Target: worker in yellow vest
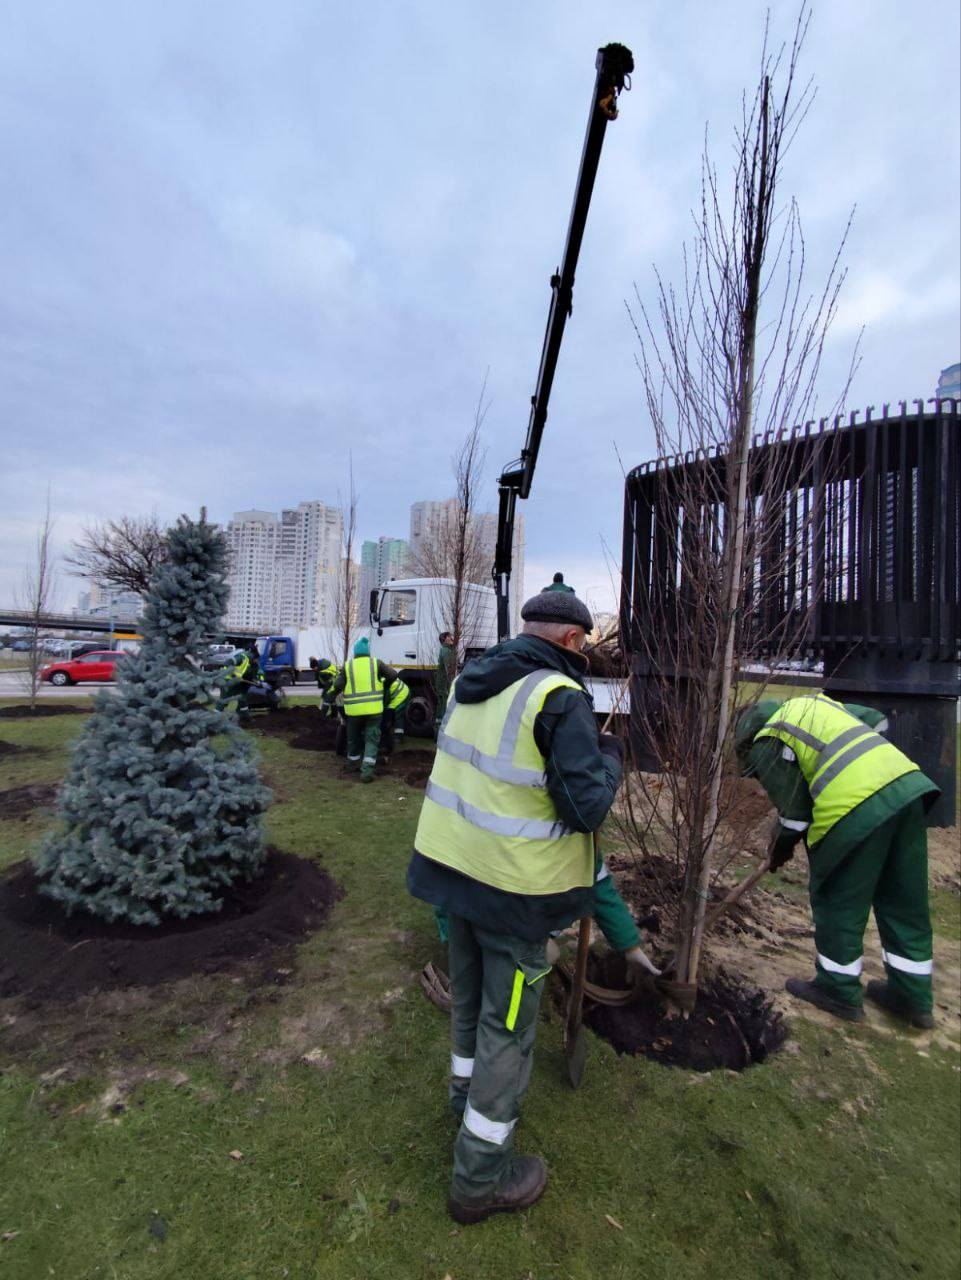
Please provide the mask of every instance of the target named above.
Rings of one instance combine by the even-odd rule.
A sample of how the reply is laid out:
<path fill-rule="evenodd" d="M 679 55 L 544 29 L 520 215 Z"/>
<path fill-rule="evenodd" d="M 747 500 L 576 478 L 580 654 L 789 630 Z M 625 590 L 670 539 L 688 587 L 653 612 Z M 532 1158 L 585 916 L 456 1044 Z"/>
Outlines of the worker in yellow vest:
<path fill-rule="evenodd" d="M 614 799 L 622 774 L 622 745 L 612 734 L 599 735 L 590 697 L 584 686 L 588 660 L 580 652 L 594 624 L 589 611 L 573 592 L 542 592 L 523 605 L 524 634 L 490 649 L 465 667 L 450 690 L 408 869 L 408 888 L 414 896 L 447 913 L 452 1012 L 450 1104 L 462 1120 L 455 1146 L 449 1211 L 458 1223 L 477 1223 L 493 1213 L 527 1208 L 543 1194 L 548 1175 L 540 1157 L 513 1155 L 513 1132 L 530 1076 L 539 1002 L 549 967 L 547 938 L 585 914 L 596 914 L 607 936 L 633 966 L 655 972 L 640 947 L 640 936 L 605 867 L 596 861 L 592 833 L 600 827 Z M 606 924 L 598 902 L 601 894 L 610 909 Z"/>
<path fill-rule="evenodd" d="M 780 814 L 772 847 L 772 869 L 784 865 L 804 836 L 810 860 L 810 897 L 815 928 L 816 970 L 814 979 L 789 978 L 785 987 L 793 995 L 850 1022 L 863 1018 L 862 995 L 917 1027 L 932 1027 L 932 933 L 928 902 L 925 814 L 940 792 L 915 763 L 882 736 L 889 724 L 881 712 L 855 704 L 842 704 L 819 692 L 778 702 L 764 700 L 742 712 L 735 730 L 741 772 L 759 779 Z M 887 981 L 870 980 L 864 993 L 861 986 L 863 936 L 872 905 L 880 934 Z"/>
<path fill-rule="evenodd" d="M 406 729 L 406 716 L 411 697 L 411 689 L 399 676 L 385 692 L 381 739 L 381 753 L 386 759 L 390 758 L 396 745 L 404 740 Z"/>
<path fill-rule="evenodd" d="M 342 694 L 342 702 L 347 719 L 347 769 L 353 771 L 360 770 L 361 782 L 370 783 L 374 777 L 380 741 L 385 692 L 399 679 L 396 671 L 370 655 L 368 638 L 363 637 L 355 643 L 353 654 L 347 661 L 331 687 L 332 695 Z"/>

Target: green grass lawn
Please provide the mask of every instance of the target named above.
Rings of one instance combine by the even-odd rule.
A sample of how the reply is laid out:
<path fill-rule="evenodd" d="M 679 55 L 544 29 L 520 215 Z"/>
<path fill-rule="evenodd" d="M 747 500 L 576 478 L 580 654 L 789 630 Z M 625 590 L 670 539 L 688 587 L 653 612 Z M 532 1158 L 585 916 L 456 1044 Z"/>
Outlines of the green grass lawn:
<path fill-rule="evenodd" d="M 271 842 L 321 862 L 346 890 L 325 928 L 300 947 L 290 982 L 266 995 L 232 986 L 228 977 L 195 980 L 117 1014 L 116 1035 L 76 1065 L 55 1038 L 26 1056 L 0 1050 L 0 1237 L 0 1277 L 226 1280 L 381 1278 L 392 1280 L 613 1280 L 956 1276 L 959 1241 L 959 1054 L 918 1037 L 795 1020 L 786 1052 L 741 1075 L 700 1076 L 618 1056 L 592 1037 L 584 1085 L 576 1094 L 566 1085 L 558 1015 L 544 1011 L 532 1084 L 518 1130 L 518 1149 L 542 1153 L 552 1169 L 548 1193 L 535 1209 L 470 1228 L 455 1227 L 444 1211 L 453 1125 L 446 1112 L 447 1033 L 443 1017 L 423 999 L 413 977 L 426 958 L 442 959 L 429 912 L 404 892 L 404 872 L 422 793 L 386 777 L 365 788 L 341 778 L 334 757 L 260 741 L 265 771 L 282 798 L 268 818 Z M 0 739 L 43 748 L 44 754 L 2 757 L 3 787 L 60 777 L 81 716 L 0 723 Z M 19 860 L 51 820 L 0 822 L 0 866 Z M 199 989 L 216 992 L 225 1020 L 213 1028 L 195 1020 Z M 936 927 L 956 930 L 956 913 L 938 899 Z M 16 1006 L 0 1001 L 0 1032 L 15 1029 Z M 299 1061 L 306 1047 L 322 1051 L 321 1067 Z M 91 1016 L 109 1019 L 110 1007 L 91 1002 Z"/>

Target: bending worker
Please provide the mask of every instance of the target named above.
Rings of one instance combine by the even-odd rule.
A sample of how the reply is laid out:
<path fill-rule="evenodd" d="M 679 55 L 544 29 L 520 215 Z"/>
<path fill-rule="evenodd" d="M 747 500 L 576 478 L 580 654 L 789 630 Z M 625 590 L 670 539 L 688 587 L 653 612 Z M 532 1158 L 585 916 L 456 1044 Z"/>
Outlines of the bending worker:
<path fill-rule="evenodd" d="M 411 697 L 411 691 L 408 685 L 398 676 L 385 692 L 381 739 L 381 753 L 388 760 L 393 753 L 395 746 L 404 739 L 406 728 L 406 716 Z"/>
<path fill-rule="evenodd" d="M 331 690 L 333 697 L 342 692 L 342 700 L 347 719 L 347 769 L 353 771 L 360 769 L 361 781 L 367 783 L 373 781 L 380 739 L 385 690 L 398 679 L 397 672 L 379 660 L 370 655 L 368 638 L 362 637 L 355 644 L 353 653 L 334 681 Z"/>
<path fill-rule="evenodd" d="M 331 718 L 337 715 L 333 686 L 339 674 L 339 669 L 334 662 L 324 657 L 319 659 L 311 658 L 310 662 L 321 696 L 320 710 L 324 717 Z"/>
<path fill-rule="evenodd" d="M 252 684 L 257 681 L 259 674 L 259 666 L 256 648 L 252 648 L 245 650 L 237 649 L 220 675 L 220 698 L 225 703 L 236 698 L 238 716 L 246 716 L 250 714 L 249 695 Z"/>
<path fill-rule="evenodd" d="M 798 840 L 805 836 L 810 860 L 810 896 L 815 929 L 816 973 L 812 981 L 792 977 L 785 985 L 789 993 L 847 1021 L 863 1018 L 861 981 L 863 936 L 872 905 L 879 929 L 887 981 L 870 980 L 864 993 L 868 999 L 917 1027 L 932 1027 L 932 932 L 928 905 L 927 842 L 924 815 L 940 792 L 910 759 L 880 735 L 888 723 L 880 712 L 857 705 L 842 704 L 821 693 L 788 699 L 783 704 L 765 700 L 741 713 L 735 733 L 741 772 L 758 777 L 779 813 L 778 830 L 772 846 L 772 870 L 790 860 Z"/>
<path fill-rule="evenodd" d="M 611 910 L 613 882 L 595 862 L 593 837 L 611 806 L 622 774 L 622 748 L 614 735 L 598 734 L 591 701 L 582 683 L 588 666 L 580 651 L 594 623 L 587 607 L 572 593 L 540 593 L 523 605 L 524 634 L 490 649 L 467 666 L 452 686 L 421 813 L 407 879 L 411 894 L 448 913 L 452 1009 L 451 1106 L 463 1118 L 455 1146 L 449 1211 L 458 1223 L 475 1223 L 495 1212 L 525 1209 L 542 1195 L 548 1174 L 540 1157 L 513 1155 L 513 1134 L 531 1070 L 538 1009 L 549 966 L 546 956 L 549 935 L 605 903 L 607 925 L 632 965 L 653 969 L 641 950 L 639 936 L 622 903 Z"/>

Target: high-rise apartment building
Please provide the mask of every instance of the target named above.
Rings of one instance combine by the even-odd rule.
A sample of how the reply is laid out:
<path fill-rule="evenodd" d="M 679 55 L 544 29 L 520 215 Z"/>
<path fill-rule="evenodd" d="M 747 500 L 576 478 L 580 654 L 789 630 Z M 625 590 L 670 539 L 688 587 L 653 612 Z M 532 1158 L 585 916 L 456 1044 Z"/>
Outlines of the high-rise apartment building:
<path fill-rule="evenodd" d="M 342 558 L 343 516 L 341 510 L 313 500 L 282 511 L 279 518 L 275 513 L 255 510 L 235 513 L 226 530 L 231 556 L 229 579 L 231 591 L 226 620 L 227 625 L 255 629 L 289 628 L 334 624 Z"/>
<path fill-rule="evenodd" d="M 371 591 L 389 579 L 411 576 L 409 544 L 407 540 L 382 536 L 375 540 L 366 540 L 361 546 L 359 604 L 361 615 L 365 617 Z"/>
<path fill-rule="evenodd" d="M 439 501 L 424 500 L 412 504 L 410 519 L 410 550 L 413 572 L 444 575 L 445 546 L 451 544 L 452 532 L 456 530 L 460 506 L 456 497 Z M 485 586 L 493 586 L 492 574 L 497 535 L 497 516 L 491 512 L 472 516 L 470 580 Z M 525 546 L 524 516 L 520 514 L 515 518 L 511 588 L 511 630 L 516 634 L 521 625 L 520 612 L 523 601 Z"/>
<path fill-rule="evenodd" d="M 230 554 L 230 568 L 228 578 L 230 593 L 226 618 L 227 626 L 270 630 L 278 621 L 280 594 L 278 559 L 281 525 L 275 513 L 257 510 L 236 512 L 225 528 Z"/>

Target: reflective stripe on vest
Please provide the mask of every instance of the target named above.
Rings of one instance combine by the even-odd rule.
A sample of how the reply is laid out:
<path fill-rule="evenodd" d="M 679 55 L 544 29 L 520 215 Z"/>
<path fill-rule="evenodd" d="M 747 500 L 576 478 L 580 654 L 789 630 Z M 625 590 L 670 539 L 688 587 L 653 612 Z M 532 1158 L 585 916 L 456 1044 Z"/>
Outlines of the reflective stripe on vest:
<path fill-rule="evenodd" d="M 352 716 L 379 714 L 383 709 L 383 681 L 379 678 L 377 670 L 377 660 L 371 656 L 349 658 L 345 665 L 345 687 L 342 700 L 346 714 Z"/>
<path fill-rule="evenodd" d="M 590 887 L 595 879 L 592 836 L 568 828 L 560 819 L 546 787 L 545 762 L 534 739 L 533 724 L 551 690 L 567 686 L 584 694 L 578 682 L 553 671 L 539 670 L 519 680 L 495 696 L 480 703 L 460 704 L 454 682 L 438 736 L 438 747 L 414 843 L 420 854 L 481 882 L 506 891 L 537 896 Z"/>
<path fill-rule="evenodd" d="M 815 808 L 807 841 L 812 849 L 834 825 L 864 801 L 901 776 L 918 770 L 918 766 L 889 742 L 824 693 L 788 699 L 758 732 L 756 738 L 773 737 L 793 748 Z"/>
<path fill-rule="evenodd" d="M 390 688 L 389 692 L 388 709 L 395 710 L 407 701 L 410 696 L 410 689 L 402 680 L 398 679 L 393 682 Z"/>

